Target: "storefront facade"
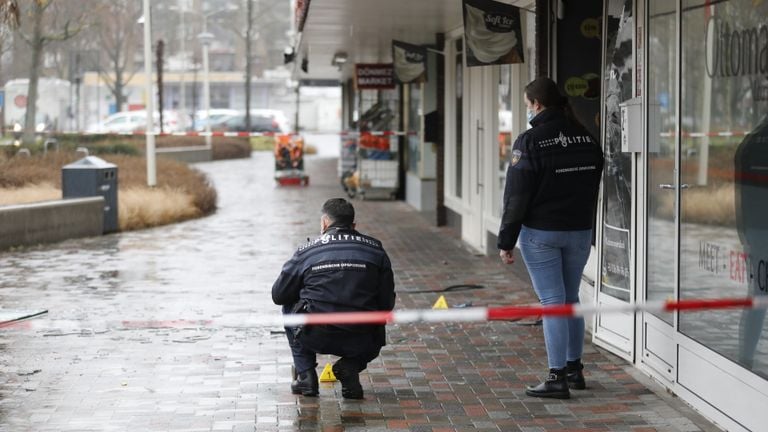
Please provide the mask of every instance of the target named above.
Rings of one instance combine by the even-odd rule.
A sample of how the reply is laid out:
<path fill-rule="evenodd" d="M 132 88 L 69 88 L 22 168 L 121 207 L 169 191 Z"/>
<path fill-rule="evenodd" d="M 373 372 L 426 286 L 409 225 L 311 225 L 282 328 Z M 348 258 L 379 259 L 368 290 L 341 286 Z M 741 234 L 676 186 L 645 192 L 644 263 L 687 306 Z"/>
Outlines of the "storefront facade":
<path fill-rule="evenodd" d="M 466 245 L 479 253 L 494 256 L 507 158 L 513 139 L 527 128 L 522 88 L 537 75 L 549 75 L 557 81 L 582 122 L 603 143 L 606 165 L 596 219 L 596 242 L 584 276 L 581 302 L 606 305 L 666 300 L 768 295 L 768 196 L 768 0 L 588 0 L 578 2 L 504 1 L 520 6 L 525 63 L 468 68 L 459 2 L 433 2 L 430 7 L 445 9 L 430 34 L 410 29 L 410 42 L 430 47 L 430 75 L 427 83 L 402 86 L 390 100 L 398 108 L 405 200 L 420 211 L 435 212 L 437 222 L 454 226 Z M 717 311 L 655 314 L 597 315 L 591 323 L 592 341 L 623 358 L 727 430 L 760 431 L 768 422 L 768 379 L 768 327 L 764 311 Z M 439 115 L 439 134 L 431 134 L 426 116 L 435 110 Z M 622 105 L 634 106 L 632 118 L 621 119 Z M 347 84 L 345 100 L 354 100 L 354 86 Z M 375 61 L 391 61 L 380 49 Z M 312 7 L 322 8 L 325 0 L 313 0 Z M 346 107 L 351 120 L 355 109 Z"/>
<path fill-rule="evenodd" d="M 768 3 L 738 0 L 724 2 L 683 0 L 673 2 L 653 0 L 639 6 L 635 36 L 644 35 L 636 51 L 649 60 L 637 68 L 645 114 L 646 146 L 635 158 L 640 170 L 635 201 L 641 222 L 637 230 L 638 243 L 636 264 L 639 301 L 671 298 L 688 299 L 768 295 L 765 264 L 768 260 L 768 238 L 762 237 L 768 222 L 768 173 L 767 154 L 768 110 Z M 658 315 L 648 314 L 638 317 L 636 343 L 640 365 L 706 414 L 732 429 L 763 430 L 768 424 L 768 412 L 757 408 L 768 402 L 768 344 L 764 311 L 718 311 Z"/>

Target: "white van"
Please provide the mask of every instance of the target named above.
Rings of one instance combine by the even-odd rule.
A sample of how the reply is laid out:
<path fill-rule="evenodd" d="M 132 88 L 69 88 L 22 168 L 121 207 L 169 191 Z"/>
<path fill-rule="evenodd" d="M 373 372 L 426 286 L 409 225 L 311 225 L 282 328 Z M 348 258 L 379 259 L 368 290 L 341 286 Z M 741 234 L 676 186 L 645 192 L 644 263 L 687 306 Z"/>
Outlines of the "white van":
<path fill-rule="evenodd" d="M 37 132 L 50 131 L 62 131 L 70 129 L 69 121 L 70 107 L 70 83 L 66 80 L 47 78 L 40 78 L 38 82 L 38 96 L 36 106 L 35 124 Z M 15 79 L 7 82 L 5 86 L 4 116 L 5 126 L 20 130 L 24 127 L 28 100 L 28 93 L 29 79 Z"/>

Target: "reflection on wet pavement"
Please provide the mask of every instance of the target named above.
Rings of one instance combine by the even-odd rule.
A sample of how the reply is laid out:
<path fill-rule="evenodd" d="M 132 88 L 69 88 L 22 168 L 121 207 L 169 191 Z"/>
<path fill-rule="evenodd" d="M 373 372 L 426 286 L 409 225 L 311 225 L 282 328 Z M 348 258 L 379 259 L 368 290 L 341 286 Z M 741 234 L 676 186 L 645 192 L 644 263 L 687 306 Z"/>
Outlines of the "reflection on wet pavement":
<path fill-rule="evenodd" d="M 274 328 L 210 326 L 211 321 L 225 316 L 228 322 L 280 312 L 271 302 L 270 287 L 282 264 L 302 240 L 317 230 L 321 200 L 339 191 L 335 183 L 315 177 L 311 189 L 279 189 L 274 186 L 271 153 L 255 153 L 254 158 L 197 165 L 211 177 L 219 193 L 219 210 L 214 216 L 170 226 L 0 253 L 0 303 L 5 308 L 48 308 L 49 315 L 3 330 L 0 334 L 0 367 L 4 378 L 0 384 L 1 424 L 9 430 L 161 430 L 182 426 L 191 429 L 254 423 L 254 412 L 277 425 L 276 403 L 261 404 L 264 398 L 284 397 L 295 408 L 295 398 L 282 391 L 290 376 L 290 359 L 281 334 L 269 334 Z M 311 421 L 312 416 L 295 414 L 293 418 Z"/>

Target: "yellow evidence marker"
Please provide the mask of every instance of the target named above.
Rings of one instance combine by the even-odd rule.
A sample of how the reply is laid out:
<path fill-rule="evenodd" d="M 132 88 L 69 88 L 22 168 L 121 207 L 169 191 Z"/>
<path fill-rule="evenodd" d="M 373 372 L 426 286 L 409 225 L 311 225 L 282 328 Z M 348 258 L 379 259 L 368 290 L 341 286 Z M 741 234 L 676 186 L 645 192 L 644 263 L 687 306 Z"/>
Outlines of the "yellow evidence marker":
<path fill-rule="evenodd" d="M 334 374 L 333 375 L 332 367 L 330 363 L 326 363 L 326 364 L 319 378 L 320 383 L 321 382 L 336 382 L 337 380 Z"/>
<path fill-rule="evenodd" d="M 432 309 L 448 309 L 449 307 L 444 296 L 442 294 L 437 300 L 432 307 Z"/>

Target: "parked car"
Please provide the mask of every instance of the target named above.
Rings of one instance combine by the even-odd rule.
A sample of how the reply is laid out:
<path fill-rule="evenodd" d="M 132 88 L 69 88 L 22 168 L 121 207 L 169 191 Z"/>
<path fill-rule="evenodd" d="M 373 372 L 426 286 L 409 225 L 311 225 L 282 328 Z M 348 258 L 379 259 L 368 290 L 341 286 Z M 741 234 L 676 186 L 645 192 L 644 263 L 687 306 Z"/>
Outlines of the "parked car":
<path fill-rule="evenodd" d="M 251 109 L 251 115 L 264 115 L 268 116 L 272 118 L 279 124 L 280 128 L 283 132 L 291 132 L 290 124 L 287 117 L 283 111 L 274 109 Z"/>
<path fill-rule="evenodd" d="M 253 114 L 250 117 L 251 125 L 250 130 L 246 130 L 245 119 L 245 115 L 241 113 L 237 115 L 226 117 L 221 120 L 217 123 L 211 125 L 211 130 L 216 131 L 247 132 L 275 133 L 280 134 L 286 132 L 275 119 L 270 116 Z"/>
<path fill-rule="evenodd" d="M 207 125 L 210 121 L 213 130 L 214 125 L 230 117 L 235 116 L 241 113 L 241 111 L 230 109 L 224 109 L 219 108 L 215 109 L 210 109 L 210 120 L 206 111 L 207 110 L 199 110 L 195 113 L 194 128 L 197 132 L 205 131 Z"/>
<path fill-rule="evenodd" d="M 86 129 L 86 133 L 119 133 L 140 132 L 145 130 L 146 126 L 146 110 L 138 110 L 136 111 L 125 111 L 112 114 L 103 121 L 93 124 Z M 179 114 L 175 111 L 163 111 L 163 132 L 177 132 L 183 129 L 179 121 Z M 159 113 L 155 112 L 154 116 L 155 124 L 155 128 L 158 129 Z M 188 120 L 187 123 L 192 122 Z"/>
<path fill-rule="evenodd" d="M 86 129 L 86 133 L 122 133 L 142 131 L 146 128 L 146 111 L 127 111 L 125 112 L 119 112 L 111 115 L 102 121 L 91 125 Z M 156 117 L 159 119 L 159 115 Z"/>

